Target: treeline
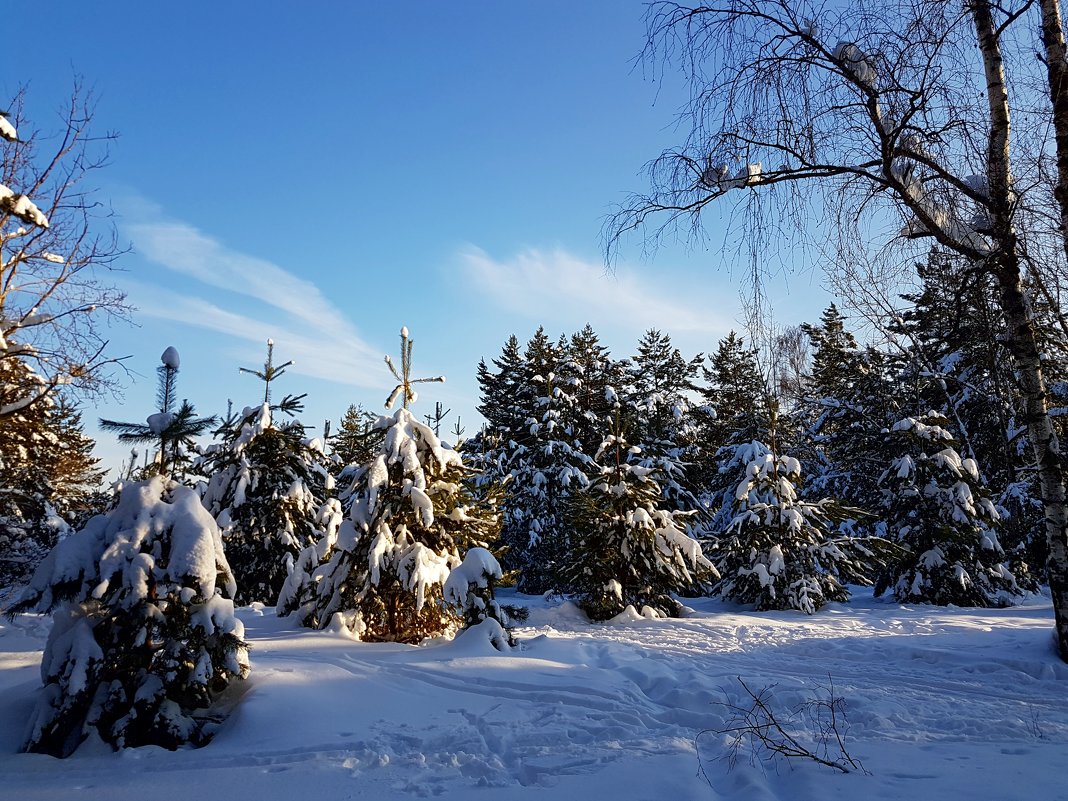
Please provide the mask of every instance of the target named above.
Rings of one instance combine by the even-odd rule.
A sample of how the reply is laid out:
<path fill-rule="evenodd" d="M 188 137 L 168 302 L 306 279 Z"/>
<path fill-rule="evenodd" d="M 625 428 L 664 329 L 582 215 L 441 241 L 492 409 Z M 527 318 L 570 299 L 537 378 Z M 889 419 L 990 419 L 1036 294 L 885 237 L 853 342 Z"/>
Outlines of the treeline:
<path fill-rule="evenodd" d="M 604 485 L 605 474 L 622 470 L 636 472 L 657 486 L 656 505 L 699 543 L 714 568 L 694 571 L 675 583 L 675 591 L 715 594 L 762 608 L 797 608 L 811 613 L 828 600 L 844 600 L 848 583 L 871 584 L 901 601 L 985 606 L 1002 605 L 1044 580 L 1045 550 L 1042 508 L 1010 358 L 1001 341 L 1002 324 L 989 284 L 937 249 L 918 269 L 920 291 L 902 298 L 903 311 L 877 323 L 877 345 L 861 347 L 843 315 L 832 304 L 817 323 L 803 325 L 774 352 L 761 354 L 732 331 L 708 358 L 685 358 L 659 330 L 646 333 L 633 357 L 615 360 L 590 328 L 555 340 L 539 329 L 524 346 L 512 336 L 498 357 L 478 369 L 486 428 L 465 446 L 486 481 L 504 483 L 502 540 L 508 546 L 503 560 L 525 592 L 580 593 L 588 610 L 615 614 L 623 601 L 606 602 L 601 560 L 622 546 L 590 533 L 596 520 L 623 520 L 625 504 L 612 510 L 603 495 L 618 499 L 628 492 L 621 476 Z M 1046 341 L 1045 368 L 1056 398 L 1065 398 L 1065 342 Z M 625 602 L 645 602 L 648 586 L 624 594 Z"/>

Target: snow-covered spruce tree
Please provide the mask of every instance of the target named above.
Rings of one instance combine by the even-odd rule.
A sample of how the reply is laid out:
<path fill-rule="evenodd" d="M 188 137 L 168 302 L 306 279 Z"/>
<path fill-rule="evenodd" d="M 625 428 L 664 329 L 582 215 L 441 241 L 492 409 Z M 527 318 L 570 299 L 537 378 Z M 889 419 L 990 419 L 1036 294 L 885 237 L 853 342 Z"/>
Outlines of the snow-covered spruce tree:
<path fill-rule="evenodd" d="M 460 610 L 464 629 L 481 627 L 490 641 L 499 651 L 515 645 L 515 639 L 508 627 L 508 615 L 495 599 L 494 590 L 502 578 L 501 567 L 495 556 L 487 549 L 473 546 L 467 552 L 462 563 L 452 569 L 445 583 L 443 592 L 445 600 Z"/>
<path fill-rule="evenodd" d="M 359 405 L 354 404 L 349 406 L 342 418 L 337 434 L 331 437 L 332 454 L 337 456 L 343 466 L 367 464 L 379 448 L 382 432 L 374 427 L 377 415 Z"/>
<path fill-rule="evenodd" d="M 208 478 L 202 492 L 203 503 L 220 526 L 229 559 L 238 583 L 237 603 L 244 605 L 255 601 L 274 606 L 291 568 L 304 549 L 322 539 L 325 533 L 321 526 L 334 484 L 320 440 L 305 440 L 303 426 L 295 419 L 279 425 L 275 420 L 277 412 L 292 416 L 302 411 L 301 397 L 286 396 L 278 405 L 270 402 L 270 383 L 281 375 L 289 363 L 277 367 L 273 362 L 273 342 L 268 341 L 268 356 L 263 371 L 245 370 L 265 381 L 264 403 L 244 409 L 241 414 L 225 422 L 217 433 L 222 441 L 206 449 L 197 469 Z"/>
<path fill-rule="evenodd" d="M 8 414 L 0 425 L 0 589 L 24 582 L 66 529 L 66 525 L 55 510 L 56 495 L 51 468 L 58 438 L 52 424 L 54 397 L 47 394 L 36 402 Z M 17 358 L 0 359 L 0 406 L 8 405 L 20 398 L 34 394 L 43 381 L 27 362 Z"/>
<path fill-rule="evenodd" d="M 580 607 L 594 620 L 606 620 L 624 611 L 628 605 L 644 613 L 647 606 L 661 616 L 678 616 L 681 607 L 671 594 L 719 577 L 714 567 L 703 555 L 699 543 L 684 532 L 684 513 L 665 507 L 658 469 L 640 465 L 641 449 L 626 442 L 617 413 L 613 433 L 606 437 L 596 455 L 595 470 L 587 486 L 573 494 L 568 505 L 572 532 L 568 557 L 561 570 L 565 583 L 577 596 Z"/>
<path fill-rule="evenodd" d="M 720 536 L 714 562 L 722 576 L 713 593 L 737 602 L 755 604 L 757 610 L 796 609 L 811 615 L 828 602 L 848 600 L 847 583 L 872 584 L 871 575 L 881 567 L 885 543 L 875 538 L 857 538 L 835 535 L 836 524 L 843 518 L 860 514 L 859 510 L 847 508 L 829 497 L 813 503 L 799 498 L 797 488 L 801 478 L 801 465 L 796 458 L 778 455 L 764 443 L 757 441 L 732 447 L 734 464 L 742 466 L 743 474 L 734 494 L 734 516 Z"/>
<path fill-rule="evenodd" d="M 349 519 L 342 524 L 333 547 L 323 557 L 324 562 L 315 572 L 315 613 L 306 617 L 307 623 L 325 628 L 333 619 L 364 640 L 415 643 L 453 630 L 460 621 L 456 611 L 443 597 L 443 587 L 451 570 L 461 564 L 461 554 L 472 546 L 483 547 L 496 538 L 499 526 L 497 516 L 476 504 L 465 482 L 471 476 L 459 453 L 440 442 L 430 427 L 418 421 L 407 407 L 416 399 L 413 384 L 444 379 L 410 379 L 412 343 L 405 327 L 401 332 L 401 367 L 397 372 L 388 356 L 386 360 L 400 382 L 386 403 L 388 410 L 399 397 L 403 404 L 394 414 L 380 418 L 377 424 L 385 433 L 379 453 L 357 476 Z"/>
<path fill-rule="evenodd" d="M 11 611 L 53 612 L 53 626 L 45 648 L 41 670 L 44 687 L 38 699 L 24 750 L 66 757 L 92 732 L 115 748 L 155 745 L 173 749 L 185 744 L 203 745 L 212 735 L 215 722 L 208 709 L 232 678 L 246 678 L 249 668 L 242 624 L 233 614 L 234 582 L 224 554 L 220 532 L 194 491 L 161 476 L 124 485 L 115 509 L 91 519 L 82 530 L 61 541 L 43 562 Z"/>
<path fill-rule="evenodd" d="M 478 379 L 481 391 L 479 410 L 488 422 L 471 447 L 482 481 L 503 486 L 501 539 L 506 547 L 502 563 L 508 575 L 516 575 L 519 590 L 535 594 L 561 588 L 557 569 L 566 555 L 568 538 L 565 504 L 571 491 L 585 482 L 585 465 L 589 460 L 575 434 L 575 398 L 571 390 L 583 385 L 578 363 L 567 364 L 567 340 L 555 343 L 539 327 L 522 352 L 514 335 L 506 344 L 500 359 L 494 360 L 495 372 L 480 364 Z"/>
<path fill-rule="evenodd" d="M 880 477 L 888 536 L 905 547 L 903 554 L 882 573 L 876 587 L 877 594 L 889 589 L 900 602 L 985 607 L 1008 605 L 1010 597 L 1019 592 L 1016 581 L 1007 567 L 996 531 L 999 516 L 981 480 L 975 460 L 959 456 L 945 416 L 931 412 L 918 418 L 905 418 L 894 425 L 887 439 L 889 464 Z"/>
<path fill-rule="evenodd" d="M 813 457 L 807 467 L 806 487 L 812 492 L 835 497 L 852 506 L 871 511 L 880 505 L 881 496 L 877 484 L 883 465 L 880 458 L 884 433 L 899 416 L 901 389 L 892 379 L 885 355 L 871 348 L 860 350 L 854 337 L 845 327 L 845 319 L 833 304 L 821 315 L 820 326 L 806 324 L 801 327 L 812 343 L 813 355 L 807 395 L 794 412 L 800 426 L 800 446 Z M 848 518 L 841 523 L 844 531 L 855 531 L 879 525 L 874 514 L 858 519 Z"/>
<path fill-rule="evenodd" d="M 681 510 L 695 510 L 700 508 L 696 466 L 702 459 L 702 449 L 691 398 L 698 390 L 694 380 L 705 357 L 699 356 L 688 361 L 672 345 L 670 337 L 653 328 L 643 335 L 638 347 L 638 353 L 630 361 L 622 394 L 630 423 L 630 440 L 640 446 L 644 462 L 649 466 L 655 464 L 661 471 L 661 488 L 671 508 Z"/>
<path fill-rule="evenodd" d="M 190 462 L 189 452 L 193 449 L 196 437 L 206 432 L 216 421 L 215 417 L 198 418 L 192 404 L 187 400 L 177 403 L 176 381 L 180 366 L 180 358 L 177 350 L 172 346 L 165 349 L 161 357 L 161 365 L 157 369 L 159 380 L 157 395 L 159 410 L 148 416 L 145 423 L 132 423 L 101 419 L 99 423 L 101 430 L 118 433 L 118 442 L 129 443 L 157 442 L 158 449 L 154 462 L 147 474 L 180 477 Z"/>

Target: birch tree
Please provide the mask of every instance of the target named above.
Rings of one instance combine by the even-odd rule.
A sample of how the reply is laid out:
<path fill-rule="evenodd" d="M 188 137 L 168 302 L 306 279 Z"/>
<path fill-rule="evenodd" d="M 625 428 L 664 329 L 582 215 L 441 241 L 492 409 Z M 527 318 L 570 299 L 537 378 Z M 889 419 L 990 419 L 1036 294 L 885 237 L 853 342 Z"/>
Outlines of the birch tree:
<path fill-rule="evenodd" d="M 1057 3 L 923 0 L 860 1 L 841 7 L 798 0 L 719 0 L 698 8 L 660 1 L 649 7 L 645 62 L 657 70 L 678 65 L 690 87 L 689 134 L 683 144 L 662 153 L 649 167 L 651 190 L 631 198 L 608 224 L 610 253 L 629 230 L 642 229 L 655 241 L 681 224 L 699 234 L 705 207 L 738 196 L 760 214 L 746 217 L 755 236 L 773 222 L 796 224 L 807 244 L 834 251 L 839 265 L 874 252 L 880 258 L 911 264 L 933 242 L 967 260 L 975 277 L 989 277 L 997 288 L 1004 329 L 1001 335 L 1014 361 L 1020 402 L 1043 497 L 1049 553 L 1048 566 L 1060 653 L 1068 662 L 1068 510 L 1060 448 L 1048 410 L 1048 394 L 1029 291 L 1041 288 L 1042 275 L 1029 255 L 1049 252 L 1049 207 L 1042 191 L 1041 162 L 1051 116 L 1050 97 L 1037 96 L 1033 38 L 1038 12 L 1056 8 Z M 1063 53 L 1056 59 L 1056 35 L 1044 37 L 1054 104 L 1064 106 Z M 1068 141 L 1057 127 L 1057 152 L 1068 171 Z M 1061 24 L 1045 12 L 1043 32 Z"/>

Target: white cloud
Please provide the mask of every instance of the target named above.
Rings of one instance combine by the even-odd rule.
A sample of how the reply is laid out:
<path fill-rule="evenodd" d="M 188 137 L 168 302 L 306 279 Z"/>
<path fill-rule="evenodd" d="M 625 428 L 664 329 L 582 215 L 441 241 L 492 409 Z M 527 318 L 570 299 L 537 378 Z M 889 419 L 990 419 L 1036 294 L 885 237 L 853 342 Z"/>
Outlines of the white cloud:
<path fill-rule="evenodd" d="M 731 318 L 711 310 L 715 295 L 706 287 L 695 287 L 694 282 L 675 279 L 673 283 L 652 279 L 622 267 L 608 274 L 601 265 L 590 263 L 560 250 L 548 251 L 528 249 L 505 261 L 496 260 L 483 250 L 472 247 L 461 253 L 462 268 L 472 288 L 488 297 L 504 310 L 523 315 L 540 323 L 563 321 L 572 326 L 589 321 L 598 330 L 602 327 L 623 327 L 632 332 L 656 328 L 670 334 L 687 333 L 717 337 L 725 335 L 732 326 Z"/>
<path fill-rule="evenodd" d="M 140 312 L 158 318 L 181 322 L 260 344 L 270 337 L 284 345 L 285 358 L 294 360 L 293 372 L 349 385 L 380 388 L 390 382 L 378 348 L 369 346 L 346 315 L 331 303 L 316 285 L 267 260 L 237 252 L 186 223 L 158 218 L 159 208 L 140 198 L 125 204 L 124 214 L 135 219 L 124 225 L 124 232 L 132 239 L 134 250 L 150 261 L 192 280 L 188 291 L 176 292 L 136 282 L 124 282 Z M 220 291 L 225 290 L 227 309 L 220 306 Z"/>

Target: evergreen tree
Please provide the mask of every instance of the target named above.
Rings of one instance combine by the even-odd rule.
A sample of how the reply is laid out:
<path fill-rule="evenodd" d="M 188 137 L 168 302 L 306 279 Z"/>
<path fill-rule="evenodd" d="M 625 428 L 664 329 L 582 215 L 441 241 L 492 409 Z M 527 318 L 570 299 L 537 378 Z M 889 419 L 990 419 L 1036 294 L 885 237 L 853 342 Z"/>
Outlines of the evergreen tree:
<path fill-rule="evenodd" d="M 342 418 L 339 431 L 332 439 L 333 454 L 337 456 L 343 465 L 362 465 L 370 461 L 380 445 L 381 431 L 374 426 L 378 416 L 358 405 L 350 405 Z"/>
<path fill-rule="evenodd" d="M 835 535 L 836 524 L 846 516 L 859 513 L 827 497 L 816 502 L 801 500 L 796 489 L 801 479 L 801 465 L 796 458 L 779 455 L 762 442 L 757 441 L 732 447 L 733 457 L 729 464 L 741 467 L 742 477 L 734 493 L 734 516 L 720 536 L 715 561 L 722 578 L 713 591 L 726 599 L 755 604 L 757 610 L 796 609 L 811 615 L 829 601 L 846 601 L 849 596 L 846 583 L 871 584 L 870 573 L 881 565 L 882 543 L 872 538 L 860 539 Z"/>
<path fill-rule="evenodd" d="M 24 582 L 68 527 L 53 506 L 58 499 L 52 473 L 54 455 L 59 438 L 51 421 L 54 415 L 54 403 L 52 395 L 44 395 L 35 403 L 23 406 L 5 417 L 0 428 L 0 589 Z M 27 363 L 17 358 L 0 359 L 0 406 L 14 406 L 20 399 L 38 392 L 41 380 Z"/>
<path fill-rule="evenodd" d="M 61 757 L 69 756 L 92 730 L 115 748 L 155 745 L 173 749 L 187 743 L 202 745 L 212 736 L 214 723 L 202 713 L 234 677 L 245 678 L 250 670 L 241 622 L 233 615 L 234 582 L 223 552 L 220 532 L 192 490 L 159 476 L 123 486 L 117 506 L 110 513 L 92 518 L 83 529 L 58 544 L 46 558 L 10 613 L 31 609 L 53 613 L 53 624 L 42 661 L 43 690 L 38 698 L 25 750 Z"/>
<path fill-rule="evenodd" d="M 78 528 L 90 517 L 104 510 L 105 506 L 101 486 L 107 471 L 99 467 L 100 459 L 93 455 L 94 441 L 85 435 L 80 411 L 62 394 L 56 394 L 52 417 L 52 425 L 56 435 L 50 460 L 51 482 L 56 510 L 74 527 Z"/>
<path fill-rule="evenodd" d="M 309 624 L 324 627 L 334 619 L 364 640 L 417 643 L 449 631 L 459 623 L 459 617 L 442 593 L 450 571 L 461 564 L 461 554 L 471 547 L 483 547 L 496 538 L 499 523 L 495 515 L 478 505 L 466 484 L 470 474 L 458 452 L 443 445 L 431 428 L 416 420 L 407 405 L 416 397 L 412 385 L 421 381 L 442 379 L 411 380 L 411 342 L 406 328 L 401 330 L 402 368 L 394 371 L 400 383 L 387 402 L 387 409 L 400 397 L 403 405 L 393 415 L 380 418 L 377 425 L 386 432 L 378 455 L 358 473 L 349 519 L 342 524 L 333 547 L 326 551 L 311 580 L 316 592 L 314 613 L 305 617 Z"/>
<path fill-rule="evenodd" d="M 119 433 L 118 440 L 124 443 L 157 442 L 158 449 L 151 474 L 180 476 L 189 461 L 189 451 L 195 446 L 195 438 L 206 432 L 216 421 L 215 417 L 198 418 L 194 408 L 186 399 L 177 404 L 176 383 L 180 365 L 179 355 L 175 347 L 168 347 L 161 356 L 161 365 L 157 370 L 160 379 L 157 394 L 159 411 L 148 416 L 145 424 L 114 421 L 101 419 L 99 423 L 102 430 Z"/>
<path fill-rule="evenodd" d="M 663 493 L 670 507 L 677 510 L 698 510 L 700 506 L 694 466 L 703 460 L 691 399 L 699 389 L 694 382 L 705 357 L 701 355 L 687 361 L 672 344 L 670 337 L 650 328 L 639 343 L 637 355 L 630 361 L 624 394 L 632 441 L 640 447 L 645 467 L 655 466 L 660 472 Z"/>
<path fill-rule="evenodd" d="M 813 350 L 811 375 L 808 384 L 810 396 L 804 400 L 796 412 L 802 425 L 801 446 L 812 455 L 807 484 L 813 492 L 838 497 L 850 505 L 869 511 L 878 508 L 881 498 L 876 481 L 883 466 L 878 462 L 884 433 L 897 417 L 900 400 L 888 373 L 887 361 L 883 354 L 871 348 L 861 350 L 852 334 L 845 329 L 845 319 L 833 304 L 823 313 L 819 327 L 807 324 L 801 326 L 810 339 Z M 848 518 L 841 523 L 849 531 L 872 526 L 875 522 L 874 516 L 859 519 Z"/>
<path fill-rule="evenodd" d="M 702 554 L 700 545 L 685 533 L 683 526 L 684 513 L 665 507 L 657 469 L 639 465 L 640 449 L 629 444 L 622 435 L 621 418 L 617 416 L 614 433 L 605 438 L 596 455 L 596 471 L 587 486 L 572 496 L 569 507 L 572 530 L 571 547 L 561 571 L 566 585 L 579 597 L 578 603 L 593 620 L 607 620 L 631 606 L 647 615 L 650 608 L 657 616 L 678 616 L 681 607 L 671 594 L 719 576 L 712 565 Z"/>
<path fill-rule="evenodd" d="M 607 348 L 602 345 L 592 327 L 588 324 L 565 341 L 562 337 L 557 347 L 560 360 L 555 376 L 554 389 L 558 397 L 568 399 L 560 408 L 560 424 L 579 450 L 588 457 L 592 457 L 600 446 L 606 426 L 610 425 L 617 406 L 617 399 L 625 383 L 624 365 L 612 359 Z"/>
<path fill-rule="evenodd" d="M 560 383 L 564 353 L 539 328 L 524 351 L 525 379 L 517 395 L 527 416 L 520 431 L 508 442 L 506 491 L 502 537 L 509 550 L 506 557 L 509 568 L 518 570 L 518 590 L 534 594 L 566 589 L 559 572 L 568 557 L 570 534 L 566 507 L 570 493 L 586 484 L 585 468 L 590 461 L 572 429 L 574 398 Z"/>
<path fill-rule="evenodd" d="M 887 439 L 889 464 L 880 477 L 888 536 L 904 546 L 903 554 L 881 576 L 876 589 L 878 594 L 889 589 L 900 602 L 986 607 L 1007 605 L 1010 596 L 1018 592 L 1016 580 L 1007 567 L 996 531 L 999 515 L 981 479 L 975 459 L 960 457 L 944 416 L 931 412 L 919 418 L 905 418 L 894 425 Z"/>
<path fill-rule="evenodd" d="M 733 331 L 719 342 L 715 353 L 710 356 L 710 366 L 701 367 L 705 383 L 704 401 L 713 412 L 705 426 L 705 434 L 713 454 L 717 447 L 728 444 L 742 444 L 767 435 L 768 427 L 768 416 L 766 400 L 769 393 L 756 361 L 756 351 L 745 347 L 743 339 Z"/>
<path fill-rule="evenodd" d="M 91 455 L 93 443 L 82 431 L 79 412 L 58 391 L 39 396 L 36 402 L 21 407 L 6 416 L 0 430 L 0 588 L 24 582 L 58 539 L 69 531 L 68 526 L 84 520 L 98 503 L 96 492 L 105 471 L 97 469 L 98 460 Z M 42 380 L 26 361 L 12 357 L 0 360 L 0 405 L 17 405 L 19 399 L 37 394 Z"/>
<path fill-rule="evenodd" d="M 328 502 L 334 483 L 320 442 L 305 440 L 303 426 L 295 419 L 280 425 L 275 423 L 276 412 L 292 416 L 302 411 L 301 397 L 287 396 L 275 406 L 267 400 L 226 421 L 217 432 L 220 442 L 207 448 L 197 467 L 209 478 L 202 491 L 202 501 L 223 531 L 223 537 L 239 586 L 237 602 L 242 605 L 257 601 L 273 606 L 291 568 L 304 549 L 324 536 L 317 523 L 321 507 Z M 286 365 L 273 366 L 273 343 L 269 342 L 267 362 L 263 371 L 244 370 L 259 377 L 265 384 L 264 397 L 270 398 L 270 383 L 281 375 Z"/>
<path fill-rule="evenodd" d="M 515 639 L 508 627 L 508 615 L 495 599 L 494 589 L 502 578 L 501 567 L 495 556 L 486 548 L 472 547 L 467 552 L 462 563 L 451 570 L 444 586 L 444 599 L 458 609 L 462 618 L 463 629 L 483 628 L 488 639 L 499 651 L 515 645 Z"/>

